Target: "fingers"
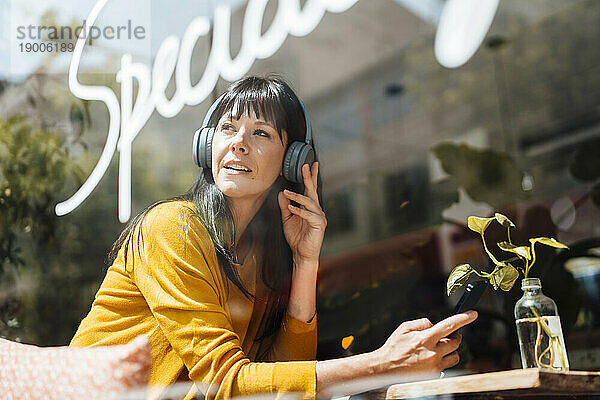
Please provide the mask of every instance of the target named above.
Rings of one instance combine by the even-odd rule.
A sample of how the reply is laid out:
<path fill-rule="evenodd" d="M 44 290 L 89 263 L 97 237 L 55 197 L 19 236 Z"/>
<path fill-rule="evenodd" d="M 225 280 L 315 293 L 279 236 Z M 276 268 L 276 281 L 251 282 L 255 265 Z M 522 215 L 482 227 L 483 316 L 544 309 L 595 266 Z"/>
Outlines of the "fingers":
<path fill-rule="evenodd" d="M 284 189 L 283 193 L 285 197 L 298 203 L 305 207 L 308 210 L 319 215 L 324 216 L 324 213 L 319 205 L 312 198 Z"/>
<path fill-rule="evenodd" d="M 467 312 L 454 315 L 443 320 L 431 327 L 429 331 L 430 337 L 432 341 L 437 342 L 441 339 L 448 336 L 455 331 L 468 324 L 474 321 L 477 317 L 477 312 L 472 310 Z"/>
<path fill-rule="evenodd" d="M 445 356 L 457 350 L 459 347 L 462 340 L 462 336 L 459 332 L 455 332 L 447 338 L 443 338 L 437 343 L 436 348 L 437 352 L 443 356 Z"/>
<path fill-rule="evenodd" d="M 441 361 L 441 368 L 444 369 L 450 368 L 456 365 L 460 361 L 460 357 L 456 351 L 453 352 L 443 357 Z"/>
<path fill-rule="evenodd" d="M 310 225 L 310 226 L 322 228 L 326 227 L 326 222 L 324 221 L 324 217 L 313 212 L 307 209 L 294 206 L 292 204 L 288 204 L 288 209 L 291 213 L 297 215 L 307 221 Z"/>
<path fill-rule="evenodd" d="M 302 167 L 303 182 L 305 187 L 305 192 L 304 194 L 311 198 L 318 203 L 317 185 L 318 169 L 318 162 L 314 162 L 311 167 L 309 164 L 304 164 Z"/>
<path fill-rule="evenodd" d="M 302 167 L 302 172 L 304 180 L 305 190 L 304 196 L 286 189 L 278 194 L 278 200 L 282 213 L 282 219 L 286 219 L 292 214 L 297 215 L 307 221 L 314 228 L 324 229 L 327 225 L 327 221 L 324 213 L 319 203 L 317 191 L 318 170 L 319 166 L 317 161 L 311 165 L 305 163 Z M 297 207 L 292 205 L 290 200 L 294 201 L 303 207 Z"/>
<path fill-rule="evenodd" d="M 407 321 L 403 322 L 398 328 L 401 333 L 405 333 L 411 331 L 422 331 L 430 328 L 434 325 L 426 318 L 420 318 L 422 319 Z"/>
<path fill-rule="evenodd" d="M 282 191 L 278 195 L 278 200 L 279 206 L 281 210 L 282 220 L 284 221 L 288 219 L 291 215 L 292 214 L 289 208 L 290 202 L 290 200 L 285 197 Z"/>
<path fill-rule="evenodd" d="M 441 339 L 444 340 L 452 340 L 456 339 L 460 342 L 459 343 L 462 341 L 462 337 L 463 337 L 462 333 L 458 332 L 454 332 L 446 338 Z"/>
<path fill-rule="evenodd" d="M 391 368 L 400 366 L 406 371 L 439 373 L 439 371 L 452 367 L 459 362 L 458 349 L 462 340 L 462 335 L 458 332 L 451 332 L 433 343 L 431 331 L 435 333 L 439 330 L 447 332 L 448 323 L 457 329 L 470 321 L 474 320 L 477 315 L 469 314 L 460 314 L 446 320 L 441 328 L 438 324 L 434 325 L 426 318 L 404 322 L 400 325 L 383 346 L 384 354 L 389 354 L 392 361 Z"/>

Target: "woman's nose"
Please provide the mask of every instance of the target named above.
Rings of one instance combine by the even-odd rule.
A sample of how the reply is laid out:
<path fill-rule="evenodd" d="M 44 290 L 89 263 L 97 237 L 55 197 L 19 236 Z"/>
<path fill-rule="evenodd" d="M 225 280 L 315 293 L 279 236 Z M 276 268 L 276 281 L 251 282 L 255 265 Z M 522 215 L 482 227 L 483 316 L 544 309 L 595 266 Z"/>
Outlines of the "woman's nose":
<path fill-rule="evenodd" d="M 232 152 L 238 152 L 238 151 L 244 154 L 248 153 L 249 148 L 246 142 L 246 136 L 245 129 L 241 128 L 237 133 L 232 139 L 230 143 L 230 148 Z"/>

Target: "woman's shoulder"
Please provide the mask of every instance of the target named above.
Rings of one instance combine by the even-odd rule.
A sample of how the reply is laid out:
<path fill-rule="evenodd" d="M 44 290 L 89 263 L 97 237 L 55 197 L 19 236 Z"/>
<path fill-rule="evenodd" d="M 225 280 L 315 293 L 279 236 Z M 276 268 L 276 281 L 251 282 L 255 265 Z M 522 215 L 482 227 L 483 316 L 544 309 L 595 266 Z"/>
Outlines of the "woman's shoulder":
<path fill-rule="evenodd" d="M 208 245 L 213 244 L 206 229 L 197 216 L 196 209 L 193 202 L 182 200 L 170 200 L 158 204 L 151 208 L 141 223 L 143 231 L 155 234 L 180 237 L 183 232 L 187 236 L 191 234 L 200 239 Z"/>
<path fill-rule="evenodd" d="M 152 206 L 136 227 L 138 231 L 136 238 L 140 248 L 140 262 L 132 269 L 134 281 L 138 284 L 149 276 L 160 277 L 157 279 L 179 279 L 184 275 L 188 277 L 201 277 L 219 285 L 218 268 L 218 262 L 214 245 L 208 232 L 197 216 L 196 208 L 192 202 L 180 200 L 168 200 Z"/>
<path fill-rule="evenodd" d="M 194 203 L 190 201 L 180 200 L 167 200 L 157 204 L 150 209 L 145 219 L 152 223 L 159 223 L 166 220 L 176 220 L 182 218 L 188 218 L 196 213 L 196 211 Z"/>

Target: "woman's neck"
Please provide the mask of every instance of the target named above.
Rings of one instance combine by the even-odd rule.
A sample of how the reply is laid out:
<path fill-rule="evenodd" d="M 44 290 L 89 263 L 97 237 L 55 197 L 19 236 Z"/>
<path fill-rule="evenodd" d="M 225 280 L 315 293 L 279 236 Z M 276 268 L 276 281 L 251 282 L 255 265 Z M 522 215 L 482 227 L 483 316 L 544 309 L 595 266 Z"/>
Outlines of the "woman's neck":
<path fill-rule="evenodd" d="M 229 198 L 228 201 L 233 217 L 235 226 L 235 246 L 237 247 L 241 238 L 249 224 L 263 204 L 267 195 L 266 193 L 258 197 L 250 198 Z"/>

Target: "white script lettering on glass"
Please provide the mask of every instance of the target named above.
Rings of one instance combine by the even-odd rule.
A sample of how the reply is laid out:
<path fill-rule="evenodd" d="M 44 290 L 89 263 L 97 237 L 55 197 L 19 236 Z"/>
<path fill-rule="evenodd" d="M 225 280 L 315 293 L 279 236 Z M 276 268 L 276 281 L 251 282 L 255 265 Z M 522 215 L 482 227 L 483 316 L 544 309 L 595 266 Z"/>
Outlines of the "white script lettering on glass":
<path fill-rule="evenodd" d="M 195 18 L 187 27 L 182 39 L 172 36 L 165 38 L 156 54 L 152 70 L 145 64 L 133 62 L 130 54 L 124 54 L 121 59 L 121 66 L 115 78 L 121 84 L 121 104 L 114 92 L 107 86 L 82 85 L 78 80 L 77 75 L 87 33 L 108 0 L 99 0 L 90 11 L 85 29 L 76 42 L 69 70 L 69 88 L 76 97 L 86 100 L 98 100 L 105 103 L 109 113 L 109 126 L 106 142 L 98 162 L 84 184 L 68 199 L 56 205 L 55 212 L 60 216 L 70 213 L 86 199 L 97 185 L 105 173 L 117 148 L 119 152 L 118 202 L 118 216 L 121 223 L 129 220 L 131 212 L 131 158 L 132 142 L 148 120 L 155 109 L 164 117 L 171 118 L 178 114 L 184 105 L 196 105 L 202 102 L 214 88 L 219 76 L 229 81 L 237 80 L 247 73 L 256 59 L 268 58 L 279 49 L 288 35 L 303 36 L 311 32 L 318 24 L 326 11 L 337 13 L 344 12 L 359 0 L 308 0 L 302 9 L 298 0 L 279 0 L 275 17 L 265 34 L 260 33 L 267 0 L 248 0 L 242 30 L 242 46 L 236 58 L 231 60 L 230 41 L 231 7 L 221 4 L 216 6 L 214 12 L 213 39 L 207 65 L 199 82 L 193 86 L 190 80 L 190 70 L 192 51 L 197 40 L 210 32 L 210 20 L 203 16 Z M 175 73 L 176 92 L 170 100 L 165 96 L 165 88 Z M 133 79 L 138 81 L 139 90 L 134 103 L 133 96 Z"/>

